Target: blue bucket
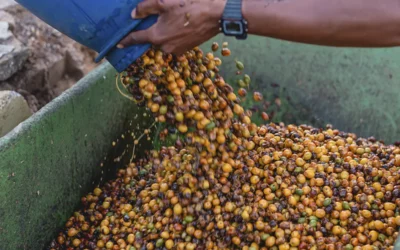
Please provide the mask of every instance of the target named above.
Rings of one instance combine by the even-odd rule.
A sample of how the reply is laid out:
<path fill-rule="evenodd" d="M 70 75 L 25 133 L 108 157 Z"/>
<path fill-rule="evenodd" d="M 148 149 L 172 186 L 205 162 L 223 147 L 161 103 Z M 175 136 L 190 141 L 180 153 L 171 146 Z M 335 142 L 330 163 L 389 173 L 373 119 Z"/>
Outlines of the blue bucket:
<path fill-rule="evenodd" d="M 141 0 L 15 0 L 21 5 L 48 24 L 77 42 L 90 48 L 99 53 L 95 61 L 98 62 L 105 57 L 118 72 L 122 72 L 133 62 L 150 48 L 151 44 L 144 44 L 136 45 L 120 49 L 116 48 L 117 43 L 133 30 L 140 30 L 148 28 L 156 22 L 157 16 L 150 16 L 144 19 L 139 19 L 133 20 L 131 17 L 131 12 Z"/>

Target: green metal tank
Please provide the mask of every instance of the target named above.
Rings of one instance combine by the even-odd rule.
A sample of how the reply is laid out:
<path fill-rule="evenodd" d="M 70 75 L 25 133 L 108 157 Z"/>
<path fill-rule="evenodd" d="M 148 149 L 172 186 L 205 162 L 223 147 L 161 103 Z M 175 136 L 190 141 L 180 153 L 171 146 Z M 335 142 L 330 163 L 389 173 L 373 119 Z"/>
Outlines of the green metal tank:
<path fill-rule="evenodd" d="M 20 125 L 0 140 L 0 250 L 14 250 L 18 249 L 37 250 L 44 249 L 80 204 L 80 198 L 92 190 L 94 186 L 113 176 L 116 168 L 124 166 L 130 158 L 121 156 L 132 156 L 127 152 L 132 152 L 132 141 L 131 133 L 136 133 L 148 127 L 151 121 L 143 110 L 121 96 L 117 91 L 115 85 L 116 72 L 107 62 L 96 69 L 75 85 Z M 136 148 L 150 148 L 151 144 L 147 143 Z M 136 153 L 140 157 L 141 150 Z"/>
<path fill-rule="evenodd" d="M 78 207 L 82 196 L 92 190 L 94 186 L 113 176 L 116 168 L 121 167 L 129 160 L 132 150 L 131 133 L 137 134 L 149 126 L 152 121 L 146 112 L 118 93 L 115 87 L 116 71 L 106 62 L 0 140 L 0 250 L 29 249 L 42 249 L 55 237 L 58 230 Z M 400 93 L 400 49 L 342 49 L 304 45 L 258 37 L 251 37 L 246 41 L 237 41 L 219 36 L 212 41 L 228 41 L 233 55 L 229 58 L 222 58 L 225 64 L 221 70 L 231 84 L 237 81 L 234 59 L 242 61 L 246 71 L 252 78 L 250 92 L 256 90 L 262 92 L 264 100 L 256 104 L 249 98 L 243 103 L 254 110 L 254 116 L 260 124 L 259 111 L 267 111 L 272 117 L 272 121 L 299 124 L 305 123 L 320 127 L 330 123 L 337 128 L 366 137 L 372 136 L 390 143 L 400 139 L 400 130 L 397 125 L 400 120 L 398 97 Z M 144 149 L 152 147 L 151 142 L 145 142 L 137 153 L 139 158 Z M 202 46 L 206 50 L 211 47 L 211 40 Z"/>
<path fill-rule="evenodd" d="M 330 124 L 343 131 L 353 132 L 362 137 L 368 137 L 372 136 L 387 143 L 393 143 L 400 140 L 400 48 L 378 49 L 364 49 L 336 48 L 301 44 L 262 37 L 252 36 L 244 42 L 218 35 L 213 41 L 218 41 L 220 45 L 224 41 L 228 41 L 232 55 L 226 59 L 219 55 L 223 61 L 222 71 L 234 86 L 238 77 L 234 77 L 236 72 L 235 59 L 239 60 L 245 64 L 245 72 L 251 76 L 252 80 L 250 91 L 260 91 L 264 97 L 264 101 L 272 103 L 255 103 L 250 100 L 246 100 L 246 106 L 251 107 L 255 105 L 258 110 L 266 111 L 273 114 L 273 121 L 297 124 L 308 124 L 320 127 Z M 211 45 L 211 40 L 202 47 L 207 50 Z M 259 115 L 255 114 L 254 118 L 260 123 Z"/>

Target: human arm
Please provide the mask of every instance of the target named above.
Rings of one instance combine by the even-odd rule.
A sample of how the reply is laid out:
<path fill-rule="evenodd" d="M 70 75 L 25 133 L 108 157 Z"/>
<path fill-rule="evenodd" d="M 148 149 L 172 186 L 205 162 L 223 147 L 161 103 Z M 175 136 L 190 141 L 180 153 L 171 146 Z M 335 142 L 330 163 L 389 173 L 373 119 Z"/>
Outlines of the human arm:
<path fill-rule="evenodd" d="M 369 0 L 288 0 L 277 2 L 272 2 L 265 0 L 243 0 L 242 14 L 248 22 L 249 33 L 264 36 L 297 42 L 331 46 L 366 47 L 384 47 L 400 45 L 400 0 L 385 0 L 381 1 Z M 159 14 L 159 21 L 148 30 L 131 33 L 120 43 L 124 46 L 137 43 L 150 42 L 161 46 L 166 52 L 181 53 L 215 36 L 219 31 L 218 21 L 221 17 L 226 0 L 144 0 L 134 12 L 136 16 L 141 18 L 151 14 Z M 189 12 L 189 18 L 186 17 Z"/>
<path fill-rule="evenodd" d="M 257 35 L 265 36 L 297 42 L 331 46 L 366 47 L 381 47 L 396 46 L 400 45 L 400 0 L 386 0 L 380 1 L 366 0 L 285 0 L 281 2 L 269 3 L 259 0 L 244 0 L 243 5 L 243 15 L 248 20 L 249 26 L 249 33 Z"/>

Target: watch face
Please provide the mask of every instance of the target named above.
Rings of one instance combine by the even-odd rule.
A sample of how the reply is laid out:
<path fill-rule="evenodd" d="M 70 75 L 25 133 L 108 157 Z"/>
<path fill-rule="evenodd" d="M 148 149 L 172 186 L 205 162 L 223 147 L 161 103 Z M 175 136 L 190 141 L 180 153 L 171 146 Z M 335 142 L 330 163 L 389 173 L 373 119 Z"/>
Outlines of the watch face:
<path fill-rule="evenodd" d="M 239 35 L 243 34 L 243 23 L 240 21 L 232 21 L 224 20 L 223 23 L 223 30 L 225 34 L 234 35 Z"/>

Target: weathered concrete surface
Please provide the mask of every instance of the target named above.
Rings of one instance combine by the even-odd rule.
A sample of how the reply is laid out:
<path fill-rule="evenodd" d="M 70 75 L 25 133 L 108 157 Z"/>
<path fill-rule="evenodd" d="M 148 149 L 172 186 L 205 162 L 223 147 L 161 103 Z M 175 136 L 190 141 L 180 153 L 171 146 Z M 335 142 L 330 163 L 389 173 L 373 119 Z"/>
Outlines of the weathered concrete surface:
<path fill-rule="evenodd" d="M 27 103 L 23 97 L 16 92 L 12 91 L 0 91 L 0 137 L 4 135 L 10 131 L 21 122 L 28 118 L 32 114 Z"/>

